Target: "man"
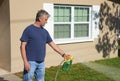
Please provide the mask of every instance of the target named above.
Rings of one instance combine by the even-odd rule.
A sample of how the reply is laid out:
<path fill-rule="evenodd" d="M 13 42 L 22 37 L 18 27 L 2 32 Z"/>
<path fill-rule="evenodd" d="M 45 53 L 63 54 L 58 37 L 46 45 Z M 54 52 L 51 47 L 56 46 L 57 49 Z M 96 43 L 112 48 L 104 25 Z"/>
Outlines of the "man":
<path fill-rule="evenodd" d="M 44 10 L 41 10 L 37 12 L 36 16 L 35 23 L 28 26 L 24 31 L 20 39 L 21 43 L 20 50 L 21 48 L 21 54 L 23 61 L 24 65 L 23 80 L 26 81 L 32 81 L 33 76 L 35 75 L 35 77 L 36 81 L 44 81 L 45 69 L 44 60 L 46 52 L 46 43 L 50 46 L 59 54 L 63 57 L 65 58 L 69 58 L 69 55 L 64 53 L 64 51 L 63 51 L 54 43 L 49 34 L 47 30 L 45 28 L 44 30 L 44 25 L 46 24 L 49 17 L 50 16 L 49 13 Z"/>

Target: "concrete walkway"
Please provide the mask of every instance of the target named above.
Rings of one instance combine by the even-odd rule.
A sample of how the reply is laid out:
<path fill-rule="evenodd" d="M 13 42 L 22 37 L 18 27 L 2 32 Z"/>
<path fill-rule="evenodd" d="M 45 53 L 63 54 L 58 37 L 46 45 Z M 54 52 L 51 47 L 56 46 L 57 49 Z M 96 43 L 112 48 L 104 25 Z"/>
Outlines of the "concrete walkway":
<path fill-rule="evenodd" d="M 100 64 L 88 62 L 86 63 L 82 63 L 88 67 L 90 67 L 90 68 L 95 70 L 99 72 L 112 79 L 116 81 L 120 81 L 120 68 L 112 67 L 113 66 L 108 66 Z"/>
<path fill-rule="evenodd" d="M 22 79 L 21 79 L 17 76 L 11 73 L 4 70 L 0 68 L 0 81 L 22 81 Z"/>

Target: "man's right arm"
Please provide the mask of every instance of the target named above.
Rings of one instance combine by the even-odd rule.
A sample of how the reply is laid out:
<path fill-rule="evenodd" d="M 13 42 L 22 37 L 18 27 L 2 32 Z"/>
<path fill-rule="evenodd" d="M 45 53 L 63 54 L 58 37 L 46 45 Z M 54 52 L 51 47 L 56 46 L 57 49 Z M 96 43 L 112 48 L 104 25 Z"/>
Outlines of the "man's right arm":
<path fill-rule="evenodd" d="M 29 71 L 30 70 L 30 66 L 27 59 L 26 54 L 26 48 L 25 50 L 27 42 L 21 42 L 20 51 L 21 49 L 21 54 L 24 64 L 24 66 L 25 70 Z"/>

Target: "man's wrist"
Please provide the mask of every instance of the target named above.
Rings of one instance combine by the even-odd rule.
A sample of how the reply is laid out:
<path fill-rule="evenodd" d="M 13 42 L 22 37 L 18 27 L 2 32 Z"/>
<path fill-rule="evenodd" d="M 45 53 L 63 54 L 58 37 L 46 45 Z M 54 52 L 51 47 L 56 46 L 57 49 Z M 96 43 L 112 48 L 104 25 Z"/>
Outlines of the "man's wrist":
<path fill-rule="evenodd" d="M 65 55 L 65 53 L 60 56 L 64 57 Z"/>

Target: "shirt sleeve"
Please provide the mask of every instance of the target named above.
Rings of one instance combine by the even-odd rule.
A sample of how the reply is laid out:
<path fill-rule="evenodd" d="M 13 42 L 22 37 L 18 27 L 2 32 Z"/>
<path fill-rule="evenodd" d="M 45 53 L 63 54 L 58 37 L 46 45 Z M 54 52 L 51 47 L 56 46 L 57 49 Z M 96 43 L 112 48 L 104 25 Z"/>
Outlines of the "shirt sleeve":
<path fill-rule="evenodd" d="M 49 43 L 53 41 L 49 33 L 47 31 L 47 39 L 46 43 Z"/>
<path fill-rule="evenodd" d="M 28 42 L 29 36 L 29 34 L 28 29 L 25 29 L 22 34 L 21 38 L 20 39 L 21 42 Z"/>

